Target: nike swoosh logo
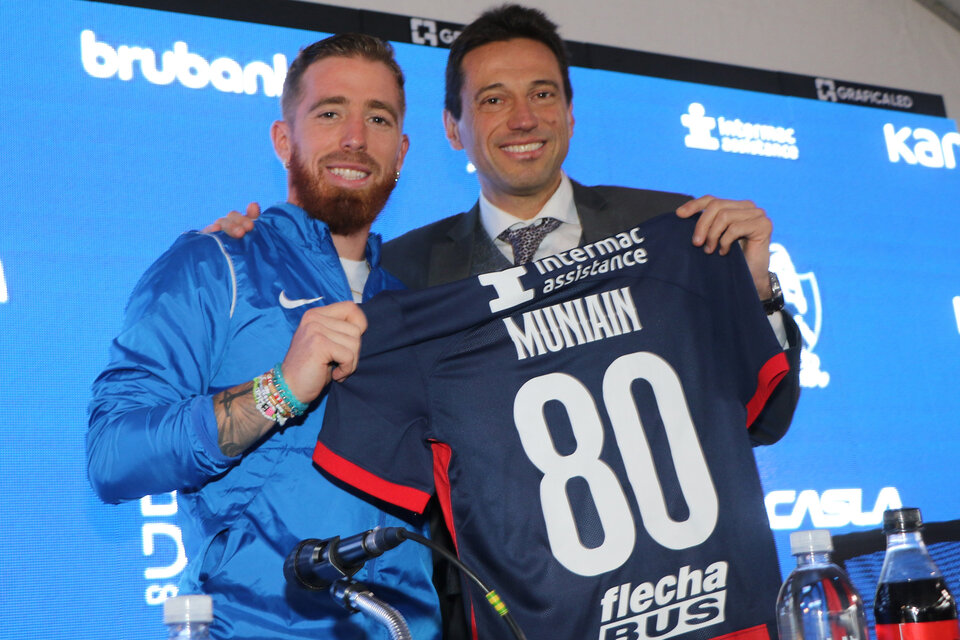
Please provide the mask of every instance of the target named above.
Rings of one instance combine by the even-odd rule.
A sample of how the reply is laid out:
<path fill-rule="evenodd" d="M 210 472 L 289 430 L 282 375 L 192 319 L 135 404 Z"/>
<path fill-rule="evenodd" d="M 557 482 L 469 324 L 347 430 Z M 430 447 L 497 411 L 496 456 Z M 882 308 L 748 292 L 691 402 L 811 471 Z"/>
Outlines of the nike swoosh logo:
<path fill-rule="evenodd" d="M 305 305 L 322 300 L 322 296 L 310 299 L 300 299 L 292 300 L 288 298 L 283 290 L 279 295 L 279 302 L 282 307 L 288 309 L 294 309 L 299 307 Z"/>

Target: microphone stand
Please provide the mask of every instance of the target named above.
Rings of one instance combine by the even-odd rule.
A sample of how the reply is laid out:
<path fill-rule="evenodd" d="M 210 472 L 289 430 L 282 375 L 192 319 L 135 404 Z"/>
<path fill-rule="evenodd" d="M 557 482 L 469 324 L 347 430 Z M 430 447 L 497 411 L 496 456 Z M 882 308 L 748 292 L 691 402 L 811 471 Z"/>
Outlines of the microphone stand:
<path fill-rule="evenodd" d="M 412 640 L 407 624 L 399 612 L 375 597 L 366 586 L 350 578 L 371 558 L 376 557 L 407 540 L 412 540 L 429 548 L 448 559 L 482 590 L 484 597 L 509 627 L 515 640 L 525 640 L 525 636 L 496 591 L 487 587 L 474 572 L 455 555 L 442 546 L 412 531 L 396 527 L 374 528 L 341 541 L 339 536 L 325 540 L 313 539 L 302 540 L 285 559 L 283 572 L 288 582 L 308 589 L 319 590 L 330 588 L 332 597 L 351 613 L 361 611 L 372 617 L 388 629 L 393 640 Z"/>
<path fill-rule="evenodd" d="M 332 599 L 351 613 L 362 612 L 372 618 L 386 628 L 390 635 L 391 640 L 412 640 L 412 636 L 404 618 L 397 610 L 376 597 L 367 586 L 350 578 L 345 577 L 334 582 L 330 587 L 330 591 Z"/>

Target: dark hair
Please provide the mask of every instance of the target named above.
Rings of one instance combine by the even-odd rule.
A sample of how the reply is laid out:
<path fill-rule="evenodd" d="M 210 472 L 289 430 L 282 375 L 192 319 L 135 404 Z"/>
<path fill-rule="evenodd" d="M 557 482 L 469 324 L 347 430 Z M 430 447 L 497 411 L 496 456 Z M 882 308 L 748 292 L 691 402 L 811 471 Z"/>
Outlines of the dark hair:
<path fill-rule="evenodd" d="M 400 97 L 400 111 L 402 115 L 405 110 L 404 77 L 403 73 L 395 59 L 393 47 L 387 42 L 370 35 L 358 33 L 345 33 L 332 36 L 316 42 L 302 49 L 289 67 L 284 83 L 281 104 L 284 119 L 292 123 L 293 113 L 302 93 L 301 80 L 306 69 L 315 62 L 330 57 L 362 58 L 374 62 L 381 62 L 387 66 L 395 77 Z"/>
<path fill-rule="evenodd" d="M 514 4 L 505 4 L 485 12 L 466 27 L 452 44 L 446 67 L 445 107 L 458 121 L 462 113 L 461 93 L 463 82 L 462 62 L 465 56 L 472 50 L 489 43 L 521 38 L 531 39 L 543 43 L 553 52 L 561 71 L 567 103 L 571 103 L 573 92 L 569 76 L 569 63 L 565 46 L 557 31 L 557 25 L 551 21 L 539 10 Z"/>

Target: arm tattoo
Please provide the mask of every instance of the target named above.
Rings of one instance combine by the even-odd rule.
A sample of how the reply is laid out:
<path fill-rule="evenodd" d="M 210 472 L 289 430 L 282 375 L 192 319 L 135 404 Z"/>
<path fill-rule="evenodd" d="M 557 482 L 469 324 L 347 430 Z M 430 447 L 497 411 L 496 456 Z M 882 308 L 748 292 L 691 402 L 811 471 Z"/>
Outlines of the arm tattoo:
<path fill-rule="evenodd" d="M 253 395 L 253 382 L 250 381 L 219 393 L 213 399 L 214 409 L 217 422 L 219 447 L 224 455 L 232 457 L 244 452 L 275 424 L 260 414 L 256 407 Z"/>

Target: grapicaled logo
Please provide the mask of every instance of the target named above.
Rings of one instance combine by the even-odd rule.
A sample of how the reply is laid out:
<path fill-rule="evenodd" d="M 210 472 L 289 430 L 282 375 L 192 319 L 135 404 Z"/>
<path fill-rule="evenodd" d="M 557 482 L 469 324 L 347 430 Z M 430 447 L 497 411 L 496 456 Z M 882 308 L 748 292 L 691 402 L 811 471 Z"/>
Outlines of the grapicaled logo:
<path fill-rule="evenodd" d="M 815 78 L 815 85 L 817 98 L 822 101 L 838 102 L 910 110 L 914 104 L 913 97 L 905 93 L 899 93 L 882 89 L 864 86 L 852 86 L 848 84 L 842 84 L 832 79 L 824 78 Z"/>
<path fill-rule="evenodd" d="M 818 99 L 822 101 L 827 101 L 838 102 L 838 98 L 836 90 L 836 85 L 834 81 L 830 79 L 816 78 L 815 83 Z"/>
<path fill-rule="evenodd" d="M 187 88 L 202 89 L 210 86 L 224 93 L 255 95 L 261 90 L 266 97 L 277 97 L 281 95 L 288 66 L 286 57 L 279 53 L 274 55 L 272 65 L 259 61 L 252 61 L 243 66 L 235 60 L 225 57 L 220 57 L 210 61 L 191 51 L 186 42 L 178 41 L 173 44 L 171 49 L 159 56 L 150 48 L 126 45 L 115 46 L 98 40 L 93 30 L 83 30 L 81 34 L 81 60 L 84 70 L 92 77 L 103 79 L 116 77 L 128 82 L 136 76 L 135 69 L 139 69 L 140 75 L 152 85 L 169 85 L 175 80 Z"/>
<path fill-rule="evenodd" d="M 803 341 L 801 355 L 800 386 L 811 388 L 824 388 L 829 384 L 830 374 L 822 369 L 820 358 L 814 351 L 818 342 L 822 325 L 822 309 L 820 293 L 816 277 L 813 272 L 799 273 L 796 268 L 792 259 L 785 247 L 778 243 L 770 243 L 770 270 L 776 273 L 780 282 L 785 302 L 799 328 Z"/>
<path fill-rule="evenodd" d="M 688 105 L 688 111 L 680 116 L 680 123 L 689 131 L 684 140 L 685 147 L 690 148 L 792 160 L 800 157 L 795 128 L 765 123 L 755 123 L 722 116 L 709 116 L 703 104 L 695 102 Z"/>
<path fill-rule="evenodd" d="M 410 18 L 411 32 L 411 41 L 415 44 L 427 45 L 436 47 L 442 44 L 448 46 L 460 35 L 460 31 L 448 28 L 440 28 L 435 20 L 419 18 Z"/>
<path fill-rule="evenodd" d="M 960 147 L 960 133 L 949 132 L 940 137 L 932 130 L 925 128 L 911 128 L 906 126 L 896 129 L 894 124 L 888 122 L 882 127 L 889 161 L 894 164 L 902 161 L 909 165 L 919 165 L 930 168 L 941 168 L 954 169 L 957 165 L 957 151 Z"/>
<path fill-rule="evenodd" d="M 435 47 L 439 45 L 436 22 L 428 19 L 414 18 L 410 18 L 411 30 L 411 38 L 413 43 L 418 44 L 434 46 Z"/>

